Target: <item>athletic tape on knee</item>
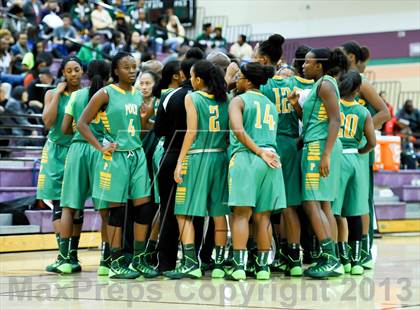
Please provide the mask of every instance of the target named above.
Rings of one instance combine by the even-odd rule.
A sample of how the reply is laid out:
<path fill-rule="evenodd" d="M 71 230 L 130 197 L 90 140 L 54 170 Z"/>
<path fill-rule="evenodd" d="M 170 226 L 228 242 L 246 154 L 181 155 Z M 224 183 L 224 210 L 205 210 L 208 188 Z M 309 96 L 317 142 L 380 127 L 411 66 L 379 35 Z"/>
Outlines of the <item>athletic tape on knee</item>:
<path fill-rule="evenodd" d="M 121 227 L 124 225 L 125 209 L 125 208 L 121 206 L 122 207 L 116 207 L 110 208 L 109 215 L 108 225 L 116 227 Z"/>
<path fill-rule="evenodd" d="M 157 209 L 156 205 L 153 203 L 147 203 L 142 205 L 134 207 L 134 219 L 135 223 L 140 224 L 147 225 L 151 225 Z"/>
<path fill-rule="evenodd" d="M 84 215 L 84 211 L 82 210 L 77 210 L 75 213 L 73 220 L 73 224 L 81 224 L 83 223 Z"/>
<path fill-rule="evenodd" d="M 58 200 L 54 200 L 53 202 L 52 200 L 53 208 L 53 214 L 52 218 L 53 222 L 61 219 L 62 212 L 62 208 L 60 206 L 60 201 Z"/>

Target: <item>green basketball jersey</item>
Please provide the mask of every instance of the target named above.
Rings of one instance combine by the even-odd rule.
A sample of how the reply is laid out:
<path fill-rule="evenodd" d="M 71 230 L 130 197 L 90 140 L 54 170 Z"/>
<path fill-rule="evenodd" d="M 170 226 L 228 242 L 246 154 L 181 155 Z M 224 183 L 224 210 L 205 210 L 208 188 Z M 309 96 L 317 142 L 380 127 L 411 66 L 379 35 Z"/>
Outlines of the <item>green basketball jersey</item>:
<path fill-rule="evenodd" d="M 304 105 L 303 110 L 303 129 L 304 143 L 308 143 L 314 141 L 327 139 L 328 135 L 328 115 L 324 104 L 319 96 L 318 91 L 320 85 L 322 81 L 329 81 L 333 86 L 335 90 L 337 97 L 340 98 L 337 83 L 335 79 L 330 76 L 326 75 L 320 79 L 313 85 L 312 89 L 307 98 Z M 337 105 L 339 105 L 339 99 L 337 101 Z"/>
<path fill-rule="evenodd" d="M 73 117 L 73 130 L 75 133 L 72 142 L 87 142 L 85 138 L 77 131 L 76 125 L 80 118 L 84 110 L 88 103 L 89 91 L 89 87 L 87 87 L 74 92 L 73 92 L 67 105 L 65 112 Z M 99 112 L 96 117 L 92 121 L 89 126 L 90 129 L 98 141 L 102 142 L 104 134 L 103 125 L 100 119 L 100 114 L 103 112 Z"/>
<path fill-rule="evenodd" d="M 103 87 L 109 97 L 109 101 L 105 111 L 101 114 L 101 118 L 106 134 L 106 138 L 114 142 L 118 143 L 117 151 L 129 151 L 141 148 L 142 144 L 140 135 L 141 127 L 140 109 L 142 102 L 142 97 L 139 90 L 133 87 L 131 91 L 126 91 L 114 84 Z"/>
<path fill-rule="evenodd" d="M 227 134 L 229 126 L 228 107 L 228 102 L 217 102 L 212 95 L 202 91 L 197 91 L 190 94 L 198 117 L 197 135 L 190 149 L 192 150 L 196 149 L 227 148 Z"/>
<path fill-rule="evenodd" d="M 70 146 L 73 136 L 71 135 L 66 135 L 62 132 L 61 127 L 65 112 L 65 109 L 70 98 L 70 95 L 66 92 L 64 92 L 60 95 L 57 110 L 57 114 L 56 119 L 54 125 L 50 129 L 48 135 L 48 139 L 53 142 L 60 145 L 66 146 Z M 52 92 L 55 93 L 56 89 L 53 89 Z"/>
<path fill-rule="evenodd" d="M 276 139 L 276 134 L 278 121 L 278 117 L 275 105 L 265 96 L 262 93 L 254 91 L 248 91 L 238 96 L 243 100 L 243 126 L 245 131 L 256 144 L 260 147 L 271 147 L 275 149 L 277 148 Z M 232 154 L 233 154 L 239 151 L 248 150 L 236 137 L 233 131 L 230 132 L 230 141 L 232 148 Z"/>
<path fill-rule="evenodd" d="M 340 118 L 341 120 L 340 125 L 340 129 L 338 135 L 342 143 L 344 149 L 355 148 L 359 148 L 361 143 L 364 136 L 364 132 L 363 132 L 368 110 L 362 106 L 355 100 L 351 102 L 340 99 L 341 108 Z"/>
<path fill-rule="evenodd" d="M 304 89 L 311 88 L 314 82 L 313 80 L 308 80 L 293 76 L 294 77 L 285 78 L 278 76 L 274 76 L 273 78 L 268 80 L 267 84 L 260 87 L 261 92 L 268 97 L 271 101 L 275 103 L 279 118 L 277 130 L 277 135 L 284 135 L 296 138 L 299 136 L 299 119 L 297 114 L 290 103 L 287 98 L 294 89 Z"/>

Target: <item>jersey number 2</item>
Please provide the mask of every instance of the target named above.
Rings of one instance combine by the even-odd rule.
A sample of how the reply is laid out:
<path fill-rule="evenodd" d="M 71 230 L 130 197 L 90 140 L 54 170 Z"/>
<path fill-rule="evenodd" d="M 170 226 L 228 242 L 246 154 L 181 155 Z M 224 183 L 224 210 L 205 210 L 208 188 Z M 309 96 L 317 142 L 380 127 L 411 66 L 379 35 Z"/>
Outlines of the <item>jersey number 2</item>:
<path fill-rule="evenodd" d="M 211 132 L 215 132 L 220 131 L 220 124 L 218 120 L 219 116 L 219 107 L 216 105 L 210 105 L 209 108 L 210 115 L 211 115 L 209 119 L 209 131 Z"/>

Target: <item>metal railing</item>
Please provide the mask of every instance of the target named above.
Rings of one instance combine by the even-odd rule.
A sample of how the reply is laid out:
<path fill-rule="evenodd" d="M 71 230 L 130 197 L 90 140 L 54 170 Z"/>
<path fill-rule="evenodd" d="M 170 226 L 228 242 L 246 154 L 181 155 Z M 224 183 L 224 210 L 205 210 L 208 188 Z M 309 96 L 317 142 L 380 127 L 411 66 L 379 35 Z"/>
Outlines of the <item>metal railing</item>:
<path fill-rule="evenodd" d="M 1 123 L 1 120 L 7 119 L 22 118 L 35 119 L 39 120 L 43 118 L 41 114 L 22 114 L 4 113 L 0 113 L 0 129 L 10 129 L 8 130 L 18 129 L 34 131 L 39 131 L 42 135 L 38 136 L 20 135 L 16 135 L 8 134 L 0 136 L 0 141 L 28 141 L 42 142 L 46 140 L 44 133 L 45 128 L 44 125 L 33 124 L 29 125 L 24 125 L 11 123 L 7 122 L 5 123 Z M 13 154 L 13 152 L 38 151 L 42 151 L 42 146 L 29 146 L 15 145 L 9 142 L 9 145 L 5 146 L 0 146 L 0 152 L 4 153 Z M 0 160 L 10 160 L 29 161 L 33 161 L 39 158 L 27 157 L 13 157 L 15 156 L 10 157 L 6 156 L 7 157 L 0 157 Z"/>
<path fill-rule="evenodd" d="M 411 100 L 413 101 L 413 104 L 415 108 L 420 108 L 420 91 L 402 91 L 399 93 L 397 107 L 401 109 L 405 102 L 405 101 L 410 99 Z"/>
<path fill-rule="evenodd" d="M 394 109 L 398 107 L 399 93 L 400 95 L 402 85 L 400 81 L 376 81 L 372 83 L 373 87 L 377 90 L 378 94 L 381 90 L 386 92 L 387 100 L 393 107 Z"/>

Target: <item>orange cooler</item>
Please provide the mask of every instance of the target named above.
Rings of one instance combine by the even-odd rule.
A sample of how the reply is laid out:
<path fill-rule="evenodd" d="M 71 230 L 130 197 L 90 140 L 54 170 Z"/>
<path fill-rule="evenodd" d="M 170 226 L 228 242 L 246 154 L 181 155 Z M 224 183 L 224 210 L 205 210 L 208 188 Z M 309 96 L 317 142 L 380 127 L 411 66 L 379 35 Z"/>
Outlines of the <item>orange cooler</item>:
<path fill-rule="evenodd" d="M 398 136 L 377 136 L 377 144 L 375 148 L 375 159 L 374 166 L 375 170 L 399 171 L 400 169 L 401 142 L 401 138 Z"/>

